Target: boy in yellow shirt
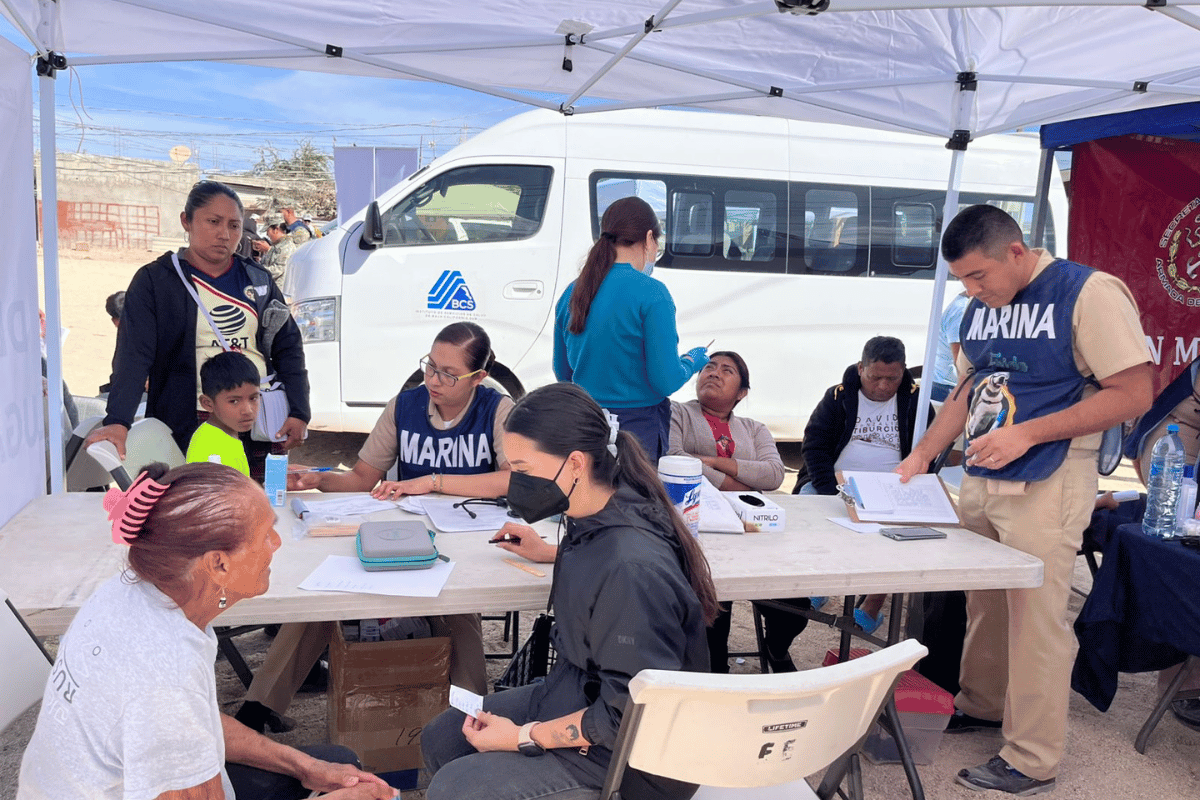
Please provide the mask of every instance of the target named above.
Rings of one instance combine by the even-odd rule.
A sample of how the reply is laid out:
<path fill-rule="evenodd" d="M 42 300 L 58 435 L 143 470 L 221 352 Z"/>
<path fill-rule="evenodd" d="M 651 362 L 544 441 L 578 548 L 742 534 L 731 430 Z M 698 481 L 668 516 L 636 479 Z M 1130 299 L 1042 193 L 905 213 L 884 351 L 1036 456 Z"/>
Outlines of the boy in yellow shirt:
<path fill-rule="evenodd" d="M 201 394 L 199 398 L 200 406 L 211 415 L 194 433 L 190 441 L 186 458 L 189 463 L 211 461 L 232 467 L 249 476 L 249 468 L 245 448 L 238 435 L 251 430 L 258 414 L 260 399 L 260 378 L 257 368 L 247 356 L 239 352 L 228 351 L 217 354 L 205 362 L 200 369 Z"/>

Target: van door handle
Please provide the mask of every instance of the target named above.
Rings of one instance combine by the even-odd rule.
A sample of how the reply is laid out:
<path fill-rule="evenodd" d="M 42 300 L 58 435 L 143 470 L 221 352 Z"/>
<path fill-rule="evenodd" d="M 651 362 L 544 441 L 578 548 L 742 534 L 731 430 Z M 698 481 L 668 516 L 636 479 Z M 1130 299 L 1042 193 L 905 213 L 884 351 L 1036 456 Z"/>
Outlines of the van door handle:
<path fill-rule="evenodd" d="M 506 299 L 523 300 L 534 300 L 541 299 L 544 293 L 544 286 L 542 281 L 532 280 L 530 281 L 518 281 L 512 282 L 506 285 L 503 290 L 503 297 Z"/>

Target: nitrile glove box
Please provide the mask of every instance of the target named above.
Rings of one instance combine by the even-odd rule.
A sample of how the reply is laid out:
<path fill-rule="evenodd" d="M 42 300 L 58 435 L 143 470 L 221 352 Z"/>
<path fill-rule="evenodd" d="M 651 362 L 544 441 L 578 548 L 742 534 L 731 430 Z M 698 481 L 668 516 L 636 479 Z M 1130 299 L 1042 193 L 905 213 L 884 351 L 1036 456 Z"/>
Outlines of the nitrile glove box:
<path fill-rule="evenodd" d="M 785 510 L 762 493 L 751 491 L 741 491 L 739 492 L 722 492 L 737 515 L 743 522 L 747 531 L 770 531 L 783 530 L 785 526 Z"/>

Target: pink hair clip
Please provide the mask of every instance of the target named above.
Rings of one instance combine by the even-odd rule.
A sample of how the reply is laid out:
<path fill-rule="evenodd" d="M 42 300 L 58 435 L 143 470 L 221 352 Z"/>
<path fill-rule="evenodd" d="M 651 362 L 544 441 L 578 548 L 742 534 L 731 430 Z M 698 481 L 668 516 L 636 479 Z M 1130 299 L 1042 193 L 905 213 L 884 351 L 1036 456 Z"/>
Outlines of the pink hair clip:
<path fill-rule="evenodd" d="M 127 491 L 114 488 L 109 490 L 104 497 L 103 506 L 108 513 L 108 519 L 112 521 L 112 539 L 114 543 L 128 545 L 141 531 L 151 509 L 166 490 L 169 485 L 161 484 L 148 477 L 146 472 L 141 472 Z"/>

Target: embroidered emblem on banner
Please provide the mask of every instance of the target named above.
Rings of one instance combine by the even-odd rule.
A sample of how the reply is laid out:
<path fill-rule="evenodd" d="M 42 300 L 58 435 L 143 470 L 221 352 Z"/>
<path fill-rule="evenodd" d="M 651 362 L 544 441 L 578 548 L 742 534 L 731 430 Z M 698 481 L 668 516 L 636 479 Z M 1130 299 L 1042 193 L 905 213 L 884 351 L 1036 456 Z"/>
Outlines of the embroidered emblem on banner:
<path fill-rule="evenodd" d="M 1200 214 L 1193 214 L 1200 206 L 1200 196 L 1187 203 L 1171 221 L 1158 242 L 1159 252 L 1155 259 L 1157 276 L 1164 289 L 1175 302 L 1191 307 L 1200 307 Z"/>

